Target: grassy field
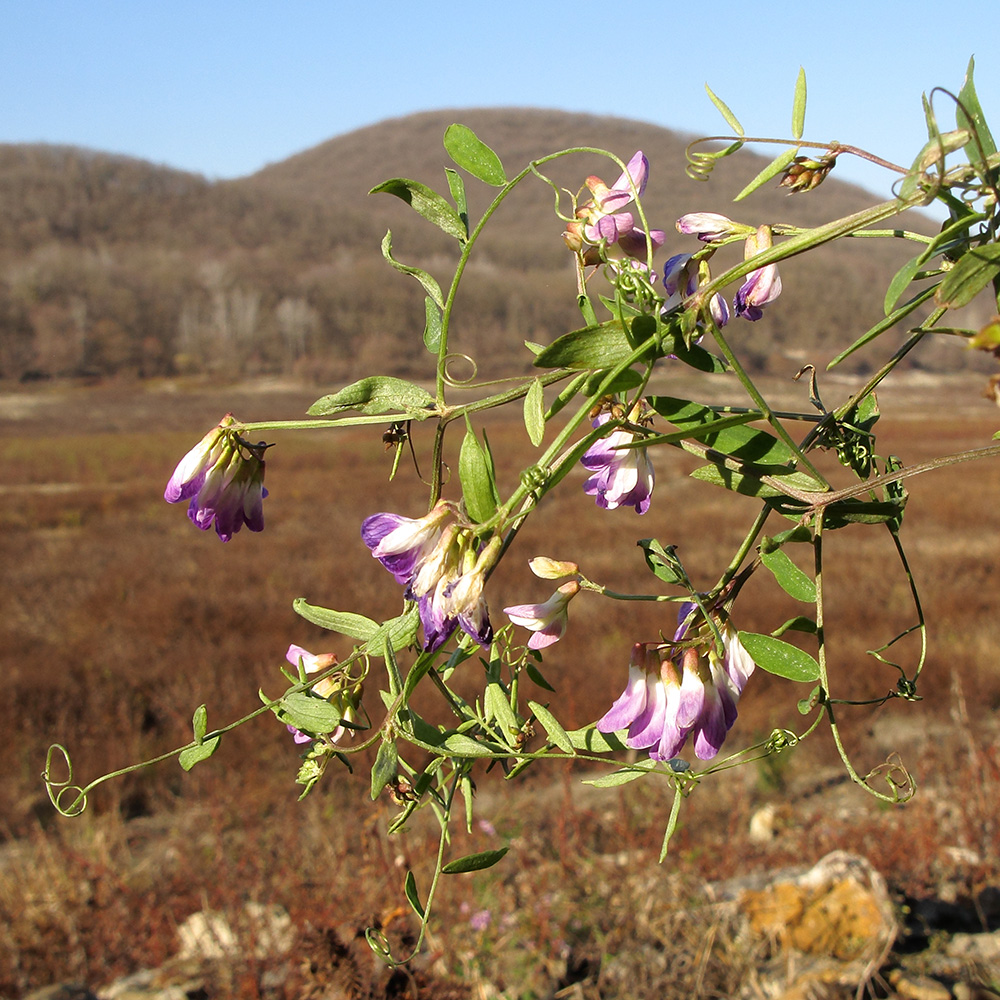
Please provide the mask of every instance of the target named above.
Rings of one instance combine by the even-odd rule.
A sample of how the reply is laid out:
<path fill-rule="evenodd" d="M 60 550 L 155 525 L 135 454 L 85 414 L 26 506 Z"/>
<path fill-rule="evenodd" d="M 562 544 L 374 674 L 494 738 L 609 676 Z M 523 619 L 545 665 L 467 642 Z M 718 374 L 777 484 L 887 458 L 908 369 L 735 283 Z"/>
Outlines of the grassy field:
<path fill-rule="evenodd" d="M 212 761 L 185 773 L 172 761 L 100 786 L 83 818 L 61 820 L 49 805 L 40 776 L 49 743 L 66 745 L 80 781 L 164 752 L 189 740 L 192 709 L 207 702 L 211 727 L 254 709 L 258 690 L 279 694 L 284 651 L 291 641 L 314 651 L 342 651 L 346 641 L 303 622 L 290 608 L 294 597 L 379 618 L 399 613 L 399 590 L 366 551 L 357 533 L 363 516 L 382 509 L 417 515 L 426 493 L 410 468 L 390 484 L 380 429 L 286 434 L 268 454 L 266 530 L 222 545 L 161 499 L 176 460 L 228 409 L 244 420 L 298 416 L 318 393 L 292 386 L 185 387 L 175 384 L 12 391 L 0 397 L 0 564 L 3 568 L 0 683 L 0 998 L 64 978 L 99 983 L 170 956 L 179 922 L 204 907 L 234 912 L 248 901 L 281 904 L 291 915 L 305 969 L 373 922 L 404 941 L 414 928 L 399 906 L 405 869 L 426 877 L 434 832 L 422 821 L 398 838 L 385 835 L 393 804 L 368 801 L 366 772 L 332 774 L 304 803 L 296 803 L 297 749 L 276 721 L 264 717 L 226 737 Z M 997 617 L 1000 462 L 985 461 L 913 479 L 903 534 L 932 632 L 919 703 L 847 710 L 841 716 L 846 738 L 862 774 L 899 750 L 921 790 L 908 806 L 885 811 L 860 790 L 843 786 L 828 734 L 820 731 L 796 751 L 706 782 L 686 804 L 671 856 L 661 869 L 655 863 L 669 802 L 667 790 L 647 781 L 601 792 L 580 784 L 578 772 L 538 771 L 511 788 L 498 772 L 476 774 L 478 826 L 458 836 L 457 853 L 511 844 L 506 861 L 481 877 L 447 880 L 422 976 L 438 978 L 438 996 L 549 996 L 566 982 L 567 970 L 630 939 L 635 947 L 667 932 L 629 899 L 642 892 L 667 914 L 681 907 L 694 882 L 815 859 L 836 846 L 864 852 L 902 894 L 933 894 L 946 877 L 969 895 L 1000 877 L 1000 832 L 994 810 L 1000 767 L 995 711 L 1000 703 Z M 677 451 L 658 451 L 655 501 L 648 515 L 600 512 L 572 481 L 542 505 L 489 587 L 491 609 L 548 596 L 525 564 L 535 554 L 577 559 L 588 576 L 621 592 L 653 589 L 634 539 L 651 536 L 675 545 L 698 586 L 713 583 L 755 512 L 755 503 L 685 477 L 698 463 Z M 849 527 L 829 539 L 827 577 L 833 684 L 841 698 L 877 698 L 895 685 L 896 672 L 865 654 L 914 622 L 908 591 L 884 532 Z M 599 605 L 585 594 L 572 605 L 570 634 L 545 659 L 567 728 L 597 719 L 623 688 L 630 645 L 673 628 L 662 610 L 630 604 Z M 988 443 L 1000 420 L 974 376 L 934 384 L 914 383 L 884 396 L 878 449 L 908 463 Z M 777 727 L 802 729 L 794 704 L 806 691 L 757 672 L 747 689 L 727 749 L 752 744 Z M 768 632 L 800 609 L 756 577 L 737 604 L 739 628 Z M 267 961 L 248 958 L 216 996 L 308 996 L 310 971 L 295 974 L 278 994 L 264 990 Z M 691 982 L 648 968 L 621 995 L 691 996 Z M 503 457 L 523 445 L 525 431 L 514 421 L 489 429 L 505 488 L 515 484 Z M 780 834 L 766 845 L 745 838 L 751 815 L 768 802 L 782 802 Z M 707 995 L 724 995 L 738 968 L 721 960 L 709 968 Z M 977 863 L 948 862 L 951 846 L 968 848 Z M 892 652 L 911 664 L 917 646 L 908 640 Z"/>

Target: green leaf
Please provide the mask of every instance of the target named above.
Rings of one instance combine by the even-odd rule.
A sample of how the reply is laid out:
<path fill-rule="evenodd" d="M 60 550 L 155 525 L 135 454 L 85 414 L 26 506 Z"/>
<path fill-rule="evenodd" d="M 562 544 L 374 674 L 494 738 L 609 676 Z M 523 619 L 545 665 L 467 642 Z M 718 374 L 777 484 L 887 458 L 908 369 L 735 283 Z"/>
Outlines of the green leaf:
<path fill-rule="evenodd" d="M 398 753 L 395 741 L 384 738 L 379 747 L 371 773 L 371 800 L 376 800 L 386 785 L 396 776 L 398 768 Z"/>
<path fill-rule="evenodd" d="M 683 584 L 685 577 L 681 564 L 675 553 L 675 546 L 665 548 L 658 540 L 651 538 L 639 539 L 636 544 L 642 549 L 644 558 L 648 568 L 658 579 L 669 584 Z"/>
<path fill-rule="evenodd" d="M 279 720 L 305 732 L 318 735 L 333 732 L 340 724 L 343 715 L 327 700 L 303 691 L 287 694 L 273 709 Z"/>
<path fill-rule="evenodd" d="M 534 447 L 538 447 L 543 442 L 545 427 L 544 394 L 542 383 L 536 378 L 530 386 L 524 398 L 524 422 L 529 439 Z"/>
<path fill-rule="evenodd" d="M 419 609 L 414 605 L 401 615 L 381 625 L 369 640 L 369 649 L 378 655 L 384 655 L 385 643 L 388 638 L 393 652 L 414 644 L 419 624 Z"/>
<path fill-rule="evenodd" d="M 798 147 L 792 147 L 779 155 L 759 172 L 735 197 L 733 201 L 740 201 L 774 177 L 785 170 L 794 161 L 798 151 Z"/>
<path fill-rule="evenodd" d="M 792 134 L 795 139 L 799 139 L 803 136 L 807 92 L 805 70 L 800 66 L 794 94 L 792 118 Z"/>
<path fill-rule="evenodd" d="M 768 672 L 796 682 L 811 682 L 817 680 L 820 675 L 819 663 L 807 653 L 781 640 L 765 635 L 740 631 L 739 636 L 740 641 L 758 667 Z"/>
<path fill-rule="evenodd" d="M 788 631 L 796 631 L 808 634 L 817 634 L 817 624 L 813 619 L 802 616 L 797 616 L 784 623 L 771 634 L 776 638 Z"/>
<path fill-rule="evenodd" d="M 361 641 L 366 641 L 372 638 L 378 630 L 379 624 L 363 615 L 347 612 L 341 612 L 308 604 L 303 597 L 293 600 L 293 610 L 303 618 L 325 629 L 339 633 Z"/>
<path fill-rule="evenodd" d="M 617 787 L 626 784 L 639 778 L 647 776 L 650 770 L 657 766 L 658 762 L 650 760 L 648 761 L 640 761 L 628 769 L 619 770 L 595 779 L 587 779 L 582 783 L 601 788 Z"/>
<path fill-rule="evenodd" d="M 983 156 L 992 156 L 997 150 L 993 137 L 986 122 L 974 85 L 974 57 L 970 57 L 963 86 L 958 96 L 961 103 L 956 112 L 956 120 L 959 127 L 968 129 L 971 135 L 978 137 L 978 144 L 973 137 L 964 147 L 970 162 L 983 174 L 989 166 L 983 161 Z"/>
<path fill-rule="evenodd" d="M 534 701 L 529 701 L 529 707 L 537 720 L 546 731 L 549 741 L 568 754 L 576 754 L 572 742 L 568 734 L 548 708 Z"/>
<path fill-rule="evenodd" d="M 807 697 L 802 699 L 797 702 L 797 708 L 800 714 L 807 715 L 814 709 L 819 702 L 822 692 L 822 685 L 816 685 Z"/>
<path fill-rule="evenodd" d="M 487 453 L 481 445 L 467 417 L 467 431 L 461 446 L 459 458 L 459 475 L 466 507 L 470 517 L 477 524 L 488 520 L 495 514 L 498 503 L 498 495 L 492 466 Z"/>
<path fill-rule="evenodd" d="M 993 243 L 969 249 L 945 276 L 935 292 L 935 302 L 940 306 L 951 308 L 959 308 L 966 305 L 1000 273 L 1000 244 Z"/>
<path fill-rule="evenodd" d="M 889 315 L 906 289 L 911 283 L 922 265 L 924 255 L 920 254 L 903 265 L 896 273 L 892 279 L 886 291 L 883 306 L 885 315 Z"/>
<path fill-rule="evenodd" d="M 603 733 L 597 730 L 595 726 L 591 725 L 577 730 L 566 732 L 574 749 L 598 753 L 622 751 L 627 749 L 624 743 L 613 733 Z"/>
<path fill-rule="evenodd" d="M 507 181 L 504 169 L 498 156 L 491 148 L 481 141 L 471 129 L 458 123 L 450 125 L 446 130 L 444 137 L 444 147 L 454 162 L 478 179 L 493 186 L 502 187 Z"/>
<path fill-rule="evenodd" d="M 220 743 L 221 736 L 215 736 L 194 746 L 188 747 L 181 751 L 178 758 L 180 765 L 185 771 L 189 771 L 198 763 L 212 756 Z"/>
<path fill-rule="evenodd" d="M 192 719 L 194 740 L 199 746 L 204 742 L 204 738 L 207 730 L 207 711 L 206 707 L 203 703 L 195 711 Z"/>
<path fill-rule="evenodd" d="M 760 554 L 763 565 L 773 574 L 778 584 L 784 591 L 797 600 L 807 603 L 816 603 L 816 591 L 814 581 L 794 563 L 782 549 Z"/>
<path fill-rule="evenodd" d="M 871 524 L 891 522 L 901 518 L 905 505 L 905 497 L 897 500 L 879 501 L 864 501 L 857 499 L 842 500 L 831 504 L 825 509 L 823 526 L 832 530 L 840 528 L 852 523 Z"/>
<path fill-rule="evenodd" d="M 458 213 L 442 196 L 426 185 L 416 181 L 404 178 L 394 178 L 377 185 L 368 194 L 389 193 L 399 198 L 411 206 L 414 210 L 448 234 L 463 242 L 467 239 L 466 229 Z"/>
<path fill-rule="evenodd" d="M 442 331 L 442 317 L 441 310 L 432 298 L 428 295 L 425 299 L 425 324 L 423 337 L 424 345 L 430 353 L 437 354 L 439 349 Z"/>
<path fill-rule="evenodd" d="M 641 373 L 631 368 L 626 368 L 616 376 L 604 388 L 604 394 L 622 393 L 639 385 L 643 379 Z M 578 392 L 584 397 L 596 395 L 598 389 L 609 376 L 611 369 L 603 369 L 584 376 L 576 376 L 584 380 L 580 383 L 575 385 L 574 393 Z M 554 413 L 550 410 L 550 418 Z"/>
<path fill-rule="evenodd" d="M 308 414 L 313 416 L 335 414 L 354 409 L 369 416 L 389 413 L 402 414 L 420 421 L 428 416 L 435 400 L 426 390 L 410 382 L 392 376 L 372 376 L 357 381 L 333 394 L 322 397 L 310 406 Z"/>
<path fill-rule="evenodd" d="M 490 722 L 496 720 L 501 736 L 508 745 L 512 745 L 513 738 L 520 731 L 520 724 L 509 703 L 507 694 L 499 683 L 491 683 L 486 686 L 484 694 L 484 709 L 486 721 Z"/>
<path fill-rule="evenodd" d="M 525 668 L 531 681 L 537 686 L 550 692 L 555 693 L 555 689 L 547 681 L 533 662 L 528 661 Z"/>
<path fill-rule="evenodd" d="M 710 98 L 715 106 L 720 112 L 726 121 L 737 135 L 741 136 L 745 135 L 745 131 L 739 121 L 730 109 L 711 89 L 706 83 L 705 88 Z"/>
<path fill-rule="evenodd" d="M 504 751 L 498 745 L 487 745 L 461 733 L 453 733 L 441 742 L 441 747 L 453 756 L 463 758 L 471 758 L 488 757 Z"/>
<path fill-rule="evenodd" d="M 503 848 L 472 854 L 448 863 L 442 869 L 442 874 L 458 874 L 487 869 L 498 863 L 508 852 L 508 846 Z"/>
<path fill-rule="evenodd" d="M 382 240 L 381 252 L 389 264 L 399 272 L 413 276 L 418 280 L 438 307 L 443 310 L 444 306 L 444 299 L 438 282 L 427 272 L 419 268 L 403 264 L 392 257 L 392 235 L 390 229 Z"/>
<path fill-rule="evenodd" d="M 800 491 L 817 492 L 821 489 L 820 484 L 807 474 L 799 472 L 787 472 L 781 467 L 748 467 L 749 472 L 738 472 L 720 465 L 711 464 L 697 468 L 691 473 L 691 477 L 743 495 L 757 497 L 761 499 L 787 497 L 786 493 L 770 483 L 764 483 L 760 476 L 767 475 L 776 482 L 780 482 Z"/>
<path fill-rule="evenodd" d="M 534 366 L 542 368 L 553 368 L 564 367 L 576 370 L 615 368 L 633 354 L 634 350 L 619 320 L 613 319 L 595 326 L 587 327 L 562 335 L 545 348 L 533 361 Z M 654 346 L 651 340 L 650 349 Z"/>
<path fill-rule="evenodd" d="M 461 176 L 452 168 L 446 166 L 445 171 L 450 191 L 458 213 L 461 220 L 467 237 L 469 230 L 468 208 L 464 182 Z"/>
<path fill-rule="evenodd" d="M 420 901 L 413 872 L 408 869 L 404 881 L 404 894 L 411 906 L 419 917 L 423 920 L 425 916 L 425 911 L 423 906 Z"/>

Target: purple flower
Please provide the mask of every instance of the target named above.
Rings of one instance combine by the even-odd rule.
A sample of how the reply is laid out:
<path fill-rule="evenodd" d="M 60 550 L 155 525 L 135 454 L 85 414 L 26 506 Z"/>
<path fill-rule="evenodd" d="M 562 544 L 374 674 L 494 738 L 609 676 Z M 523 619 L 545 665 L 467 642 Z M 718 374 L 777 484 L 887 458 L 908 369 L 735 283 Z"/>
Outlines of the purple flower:
<path fill-rule="evenodd" d="M 623 448 L 635 440 L 637 434 L 628 430 L 616 430 L 594 443 L 580 459 L 586 470 L 595 473 L 584 482 L 584 493 L 595 496 L 597 505 L 609 510 L 624 506 L 633 506 L 638 514 L 643 514 L 648 510 L 654 483 L 654 472 L 645 447 Z M 602 414 L 592 423 L 596 428 L 611 419 L 610 414 Z"/>
<path fill-rule="evenodd" d="M 413 519 L 390 513 L 378 513 L 367 518 L 362 525 L 362 538 L 371 551 L 405 588 L 406 597 L 417 601 L 424 637 L 423 650 L 432 652 L 445 643 L 459 626 L 482 646 L 489 646 L 493 635 L 483 591 L 486 575 L 496 560 L 502 541 L 498 538 L 491 539 L 485 546 L 480 546 L 472 532 L 454 523 L 444 526 L 451 514 L 451 506 L 442 500 L 425 518 Z"/>
<path fill-rule="evenodd" d="M 648 749 L 650 758 L 662 761 L 670 760 L 678 754 L 690 735 L 697 758 L 707 760 L 717 754 L 737 716 L 737 702 L 755 665 L 732 627 L 727 623 L 721 627 L 724 653 L 721 659 L 716 652 L 711 634 L 707 633 L 702 645 L 652 644 L 638 643 L 633 647 L 626 689 L 597 724 L 597 730 L 608 733 L 627 730 L 626 745 L 635 749 Z M 687 624 L 682 624 L 678 631 L 680 638 L 687 632 Z"/>
<path fill-rule="evenodd" d="M 568 223 L 564 239 L 569 247 L 583 256 L 586 264 L 598 263 L 601 259 L 596 250 L 600 244 L 617 245 L 626 256 L 639 259 L 646 257 L 647 234 L 637 227 L 632 212 L 621 211 L 644 191 L 648 177 L 649 163 L 642 151 L 637 151 L 628 163 L 625 170 L 610 188 L 598 177 L 591 175 L 584 182 L 594 196 L 591 201 L 577 209 L 576 219 Z M 652 229 L 647 235 L 654 250 L 665 243 L 665 232 Z"/>
<path fill-rule="evenodd" d="M 677 254 L 668 259 L 664 265 L 663 283 L 668 296 L 661 311 L 665 313 L 683 304 L 686 299 L 697 292 L 702 282 L 699 263 L 695 262 L 691 254 Z M 718 327 L 725 326 L 729 318 L 729 311 L 725 300 L 719 293 L 714 293 L 709 302 L 709 309 L 713 319 Z M 709 278 L 706 270 L 705 279 Z"/>
<path fill-rule="evenodd" d="M 581 589 L 578 580 L 571 580 L 558 588 L 545 603 L 511 606 L 503 609 L 513 623 L 529 629 L 534 633 L 527 643 L 529 649 L 542 649 L 558 641 L 565 634 L 568 623 L 568 604 Z"/>
<path fill-rule="evenodd" d="M 763 314 L 763 307 L 777 299 L 783 286 L 775 263 L 750 272 L 736 294 L 734 302 L 734 310 L 737 316 L 741 316 L 751 321 L 759 320 Z M 762 226 L 745 241 L 745 259 L 749 259 L 758 253 L 771 247 L 772 243 L 770 226 Z"/>
<path fill-rule="evenodd" d="M 696 235 L 701 242 L 710 243 L 722 242 L 733 236 L 749 231 L 749 227 L 734 222 L 721 214 L 704 212 L 687 214 L 678 219 L 675 225 L 678 232 L 687 235 Z"/>
<path fill-rule="evenodd" d="M 164 491 L 164 498 L 171 503 L 189 500 L 188 517 L 200 530 L 208 530 L 213 524 L 221 541 L 227 541 L 245 525 L 252 531 L 263 531 L 263 499 L 268 494 L 263 485 L 265 466 L 263 455 L 268 446 L 264 444 L 252 445 L 242 440 L 238 434 L 239 423 L 228 413 L 177 465 Z"/>

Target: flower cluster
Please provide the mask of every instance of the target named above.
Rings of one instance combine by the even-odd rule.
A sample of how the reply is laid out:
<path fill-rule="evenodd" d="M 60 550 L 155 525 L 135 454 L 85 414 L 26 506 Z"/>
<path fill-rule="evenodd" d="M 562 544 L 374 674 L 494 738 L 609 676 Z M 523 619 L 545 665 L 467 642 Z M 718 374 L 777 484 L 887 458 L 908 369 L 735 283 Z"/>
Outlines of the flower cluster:
<path fill-rule="evenodd" d="M 584 263 L 590 265 L 598 264 L 603 259 L 600 248 L 616 245 L 626 257 L 641 260 L 647 256 L 647 241 L 655 250 L 665 242 L 665 232 L 652 229 L 648 234 L 638 227 L 631 212 L 623 211 L 637 197 L 641 197 L 647 183 L 649 167 L 648 161 L 641 150 L 635 153 L 628 163 L 625 170 L 610 188 L 598 177 L 590 176 L 584 181 L 594 198 L 577 209 L 576 218 L 568 223 L 563 238 L 569 248 L 580 255 Z"/>
<path fill-rule="evenodd" d="M 442 500 L 423 518 L 413 519 L 392 513 L 377 513 L 367 518 L 362 524 L 361 537 L 372 553 L 406 590 L 406 597 L 417 601 L 424 637 L 424 651 L 433 651 L 443 646 L 458 626 L 483 647 L 492 643 L 493 632 L 483 591 L 486 575 L 497 559 L 501 543 L 499 537 L 480 545 L 471 530 L 449 522 L 452 515 L 451 505 Z"/>
<path fill-rule="evenodd" d="M 325 698 L 339 710 L 342 722 L 353 723 L 357 721 L 362 689 L 360 682 L 346 687 L 337 679 L 327 677 L 319 680 L 312 687 L 312 691 L 321 697 Z M 335 654 L 314 654 L 292 643 L 286 653 L 286 660 L 297 669 L 300 665 L 307 675 L 327 670 L 338 662 Z M 296 743 L 305 743 L 313 741 L 318 735 L 322 735 L 331 743 L 338 743 L 345 733 L 347 726 L 339 725 L 331 732 L 323 734 L 307 734 L 288 723 L 287 728 Z"/>
<path fill-rule="evenodd" d="M 626 745 L 636 749 L 648 749 L 651 759 L 665 761 L 676 756 L 691 735 L 696 756 L 705 761 L 717 754 L 737 716 L 737 703 L 755 664 L 742 645 L 734 628 L 727 622 L 720 626 L 724 652 L 721 658 L 716 651 L 711 632 L 695 637 L 696 642 L 684 641 L 688 628 L 686 622 L 694 606 L 685 603 L 681 610 L 681 623 L 674 642 L 657 644 L 638 643 L 633 647 L 626 689 L 597 724 L 598 730 L 606 733 L 627 730 Z"/>
<path fill-rule="evenodd" d="M 245 523 L 251 531 L 263 531 L 263 499 L 268 494 L 263 485 L 265 466 L 263 455 L 268 445 L 263 443 L 252 445 L 242 440 L 238 433 L 239 424 L 230 412 L 193 448 L 188 452 L 176 467 L 166 486 L 164 497 L 170 504 L 189 500 L 188 517 L 201 530 L 208 530 L 213 524 L 220 539 L 227 542 Z"/>
<path fill-rule="evenodd" d="M 704 280 L 708 280 L 707 266 L 695 261 L 691 254 L 677 254 L 668 259 L 664 265 L 663 283 L 668 297 L 661 310 L 665 313 L 682 304 L 685 299 L 697 292 Z M 716 325 L 721 328 L 729 321 L 729 310 L 725 299 L 718 293 L 714 293 L 709 302 L 709 310 Z"/>
<path fill-rule="evenodd" d="M 638 436 L 634 431 L 619 429 L 598 440 L 582 455 L 581 462 L 592 475 L 584 482 L 584 493 L 595 496 L 597 505 L 608 510 L 630 505 L 641 515 L 649 509 L 654 482 L 654 471 L 645 447 L 627 448 Z M 611 420 L 611 414 L 601 414 L 593 422 L 594 428 L 599 427 Z M 637 404 L 631 416 L 632 420 L 641 420 L 641 404 Z"/>

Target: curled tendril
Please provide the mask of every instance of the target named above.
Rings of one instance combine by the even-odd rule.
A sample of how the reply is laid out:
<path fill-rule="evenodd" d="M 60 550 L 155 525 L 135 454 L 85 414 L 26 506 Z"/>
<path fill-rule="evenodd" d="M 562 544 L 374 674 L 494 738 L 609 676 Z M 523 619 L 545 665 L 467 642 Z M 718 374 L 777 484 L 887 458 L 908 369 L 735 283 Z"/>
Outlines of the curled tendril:
<path fill-rule="evenodd" d="M 444 360 L 444 382 L 452 387 L 467 386 L 475 380 L 478 374 L 478 367 L 475 362 L 470 356 L 459 353 L 453 353 L 447 355 Z M 466 378 L 457 378 L 452 374 L 451 367 L 454 363 L 463 361 L 467 363 L 471 366 L 471 372 Z"/>
<path fill-rule="evenodd" d="M 863 786 L 881 798 L 896 803 L 906 803 L 916 792 L 916 783 L 904 765 L 898 753 L 892 752 L 884 763 L 877 766 L 866 775 L 863 780 Z M 891 794 L 887 795 L 880 792 L 872 786 L 872 780 L 881 779 L 889 787 Z"/>
<path fill-rule="evenodd" d="M 799 743 L 799 738 L 797 734 L 788 730 L 774 729 L 770 735 L 766 743 L 766 747 L 769 752 L 779 753 L 786 749 L 793 748 Z"/>
<path fill-rule="evenodd" d="M 707 182 L 718 160 L 735 152 L 744 144 L 740 141 L 735 142 L 724 149 L 710 152 L 695 152 L 694 147 L 698 144 L 720 138 L 718 137 L 696 139 L 685 148 L 685 155 L 688 162 L 686 173 L 691 179 L 702 182 Z"/>
<path fill-rule="evenodd" d="M 73 784 L 73 766 L 68 752 L 61 744 L 53 744 L 48 749 L 45 766 L 42 777 L 50 800 L 57 811 L 64 817 L 72 818 L 82 814 L 86 808 L 88 801 L 85 789 Z M 53 760 L 57 755 L 61 757 L 67 772 L 64 780 L 56 780 L 53 776 Z M 76 794 L 69 806 L 62 806 L 61 801 L 67 792 Z"/>

